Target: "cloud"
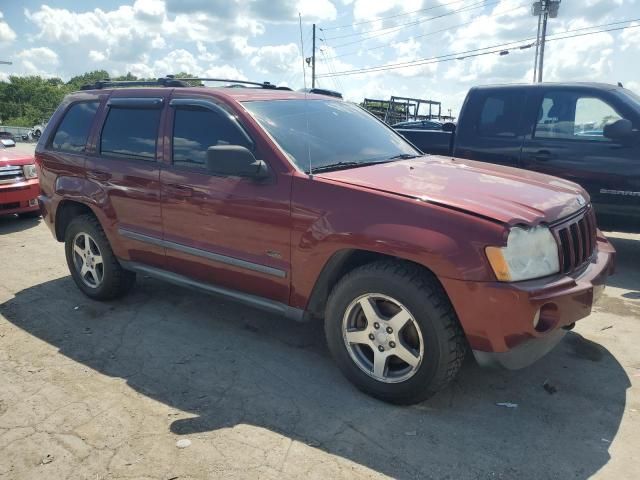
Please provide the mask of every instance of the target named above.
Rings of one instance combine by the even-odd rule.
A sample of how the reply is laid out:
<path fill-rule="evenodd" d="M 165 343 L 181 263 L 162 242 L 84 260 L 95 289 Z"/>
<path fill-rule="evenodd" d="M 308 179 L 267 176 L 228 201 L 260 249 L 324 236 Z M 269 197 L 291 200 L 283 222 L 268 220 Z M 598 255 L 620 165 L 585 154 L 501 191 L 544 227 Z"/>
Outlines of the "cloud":
<path fill-rule="evenodd" d="M 54 51 L 46 47 L 34 47 L 36 48 L 26 49 L 15 55 L 21 60 L 21 64 L 25 71 L 30 74 L 36 74 L 44 76 L 56 76 L 51 73 L 46 73 L 50 68 L 55 67 L 59 64 L 59 57 Z"/>
<path fill-rule="evenodd" d="M 266 74 L 281 74 L 289 71 L 299 64 L 300 55 L 298 47 L 295 43 L 290 43 L 285 45 L 267 46 L 258 48 L 251 59 L 250 63 L 258 72 Z"/>
<path fill-rule="evenodd" d="M 0 44 L 5 43 L 10 43 L 14 41 L 16 37 L 16 34 L 6 21 L 3 20 L 4 16 L 0 10 Z"/>

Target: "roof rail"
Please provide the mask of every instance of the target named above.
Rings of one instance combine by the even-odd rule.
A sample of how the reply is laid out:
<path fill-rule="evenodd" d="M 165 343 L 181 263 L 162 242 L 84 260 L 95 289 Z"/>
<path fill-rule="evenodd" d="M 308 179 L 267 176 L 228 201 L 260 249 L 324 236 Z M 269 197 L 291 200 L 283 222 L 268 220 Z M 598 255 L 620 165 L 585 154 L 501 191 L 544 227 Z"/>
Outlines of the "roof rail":
<path fill-rule="evenodd" d="M 211 78 L 177 78 L 173 75 L 167 75 L 166 77 L 153 80 L 114 81 L 107 79 L 97 81 L 92 84 L 83 85 L 80 90 L 88 90 L 123 87 L 141 87 L 150 86 L 173 87 L 190 87 L 189 82 L 200 81 L 198 82 L 208 81 L 212 81 L 228 83 L 230 87 L 238 87 L 248 85 L 267 89 L 292 90 L 288 87 L 279 87 L 269 82 L 261 82 L 263 83 L 242 80 L 238 80 Z"/>
<path fill-rule="evenodd" d="M 114 81 L 107 79 L 99 80 L 92 84 L 88 84 L 81 86 L 80 90 L 89 90 L 109 88 L 126 87 L 162 86 L 163 87 L 187 87 L 191 85 L 179 79 L 177 79 L 172 76 L 167 76 L 167 77 L 154 80 L 143 80 L 121 81 Z"/>

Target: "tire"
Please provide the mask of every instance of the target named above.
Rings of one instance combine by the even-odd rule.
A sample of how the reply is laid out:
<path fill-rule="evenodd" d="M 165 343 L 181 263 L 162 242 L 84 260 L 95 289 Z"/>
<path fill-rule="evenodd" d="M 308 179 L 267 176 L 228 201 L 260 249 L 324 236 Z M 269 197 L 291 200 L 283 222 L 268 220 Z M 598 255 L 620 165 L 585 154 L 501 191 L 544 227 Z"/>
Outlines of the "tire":
<path fill-rule="evenodd" d="M 28 212 L 20 213 L 17 215 L 21 218 L 38 218 L 41 216 L 41 212 L 38 210 L 34 211 L 32 211 Z"/>
<path fill-rule="evenodd" d="M 91 215 L 81 215 L 72 219 L 65 231 L 65 252 L 68 266 L 75 283 L 82 292 L 89 297 L 96 300 L 109 300 L 117 298 L 127 293 L 133 286 L 136 278 L 135 273 L 123 269 L 114 254 L 104 232 L 97 219 Z M 87 265 L 91 262 L 92 272 L 83 273 L 81 265 Z"/>
<path fill-rule="evenodd" d="M 330 352 L 341 371 L 358 389 L 383 401 L 398 404 L 411 404 L 423 401 L 447 386 L 456 376 L 463 362 L 467 347 L 466 339 L 448 297 L 437 280 L 417 265 L 398 261 L 379 261 L 355 269 L 343 277 L 333 289 L 328 301 L 325 318 L 325 332 Z M 373 305 L 373 309 L 365 313 L 365 305 Z M 376 363 L 374 359 L 386 356 L 387 359 Z M 399 357 L 408 358 L 408 363 Z M 396 331 L 388 328 L 399 327 Z M 378 357 L 374 350 L 381 352 Z M 381 370 L 377 365 L 385 365 Z"/>

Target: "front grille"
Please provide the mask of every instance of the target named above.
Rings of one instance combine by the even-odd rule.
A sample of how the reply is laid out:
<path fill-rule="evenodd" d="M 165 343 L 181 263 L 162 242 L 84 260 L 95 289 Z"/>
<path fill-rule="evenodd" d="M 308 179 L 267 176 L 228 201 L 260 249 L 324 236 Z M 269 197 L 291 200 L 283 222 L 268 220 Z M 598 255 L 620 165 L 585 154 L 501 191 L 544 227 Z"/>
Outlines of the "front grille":
<path fill-rule="evenodd" d="M 10 203 L 0 204 L 0 210 L 3 210 L 16 209 L 20 207 L 20 202 L 14 202 Z"/>
<path fill-rule="evenodd" d="M 21 166 L 4 166 L 0 168 L 0 185 L 5 184 L 10 184 L 20 182 L 25 180 L 23 174 L 23 170 Z"/>
<path fill-rule="evenodd" d="M 552 230 L 555 237 L 558 242 L 560 251 L 560 267 L 562 273 L 566 273 L 571 272 L 582 265 L 590 259 L 596 247 L 596 220 L 593 208 L 589 207 L 578 215 L 563 221 L 553 226 Z"/>

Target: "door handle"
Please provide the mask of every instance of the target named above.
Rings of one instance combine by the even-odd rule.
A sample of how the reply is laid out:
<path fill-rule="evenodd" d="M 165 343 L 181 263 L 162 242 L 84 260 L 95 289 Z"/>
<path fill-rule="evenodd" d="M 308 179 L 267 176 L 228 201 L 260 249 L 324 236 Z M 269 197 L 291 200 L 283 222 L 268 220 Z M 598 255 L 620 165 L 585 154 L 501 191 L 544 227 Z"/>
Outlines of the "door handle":
<path fill-rule="evenodd" d="M 191 197 L 193 194 L 193 189 L 189 187 L 183 185 L 175 184 L 167 184 L 166 186 L 169 191 L 174 195 L 182 197 Z"/>
<path fill-rule="evenodd" d="M 99 181 L 105 181 L 109 180 L 112 176 L 112 175 L 106 172 L 97 170 L 90 170 L 88 171 L 87 172 L 87 177 L 94 180 Z"/>
<path fill-rule="evenodd" d="M 543 161 L 547 161 L 551 159 L 551 152 L 547 150 L 539 150 L 531 155 L 532 160 Z"/>

